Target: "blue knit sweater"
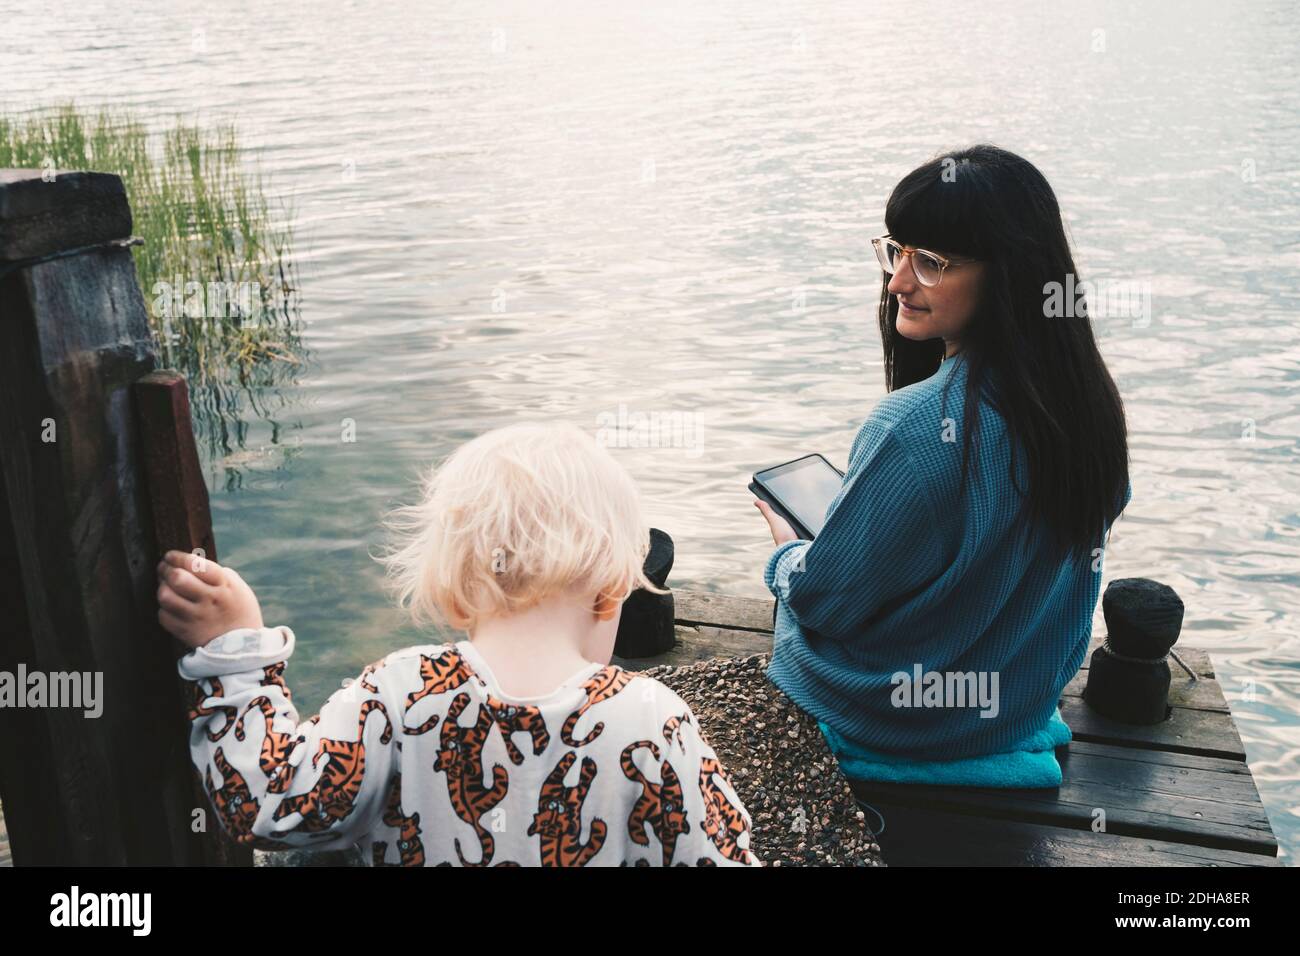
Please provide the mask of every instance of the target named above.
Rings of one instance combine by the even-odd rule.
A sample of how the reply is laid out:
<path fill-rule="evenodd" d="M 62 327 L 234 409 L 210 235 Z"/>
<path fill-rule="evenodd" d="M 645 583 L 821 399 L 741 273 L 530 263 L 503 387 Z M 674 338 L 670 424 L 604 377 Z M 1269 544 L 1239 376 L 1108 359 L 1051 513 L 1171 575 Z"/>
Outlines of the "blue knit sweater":
<path fill-rule="evenodd" d="M 829 508 L 825 526 L 814 542 L 788 542 L 775 549 L 765 569 L 765 582 L 778 599 L 775 643 L 768 675 L 795 703 L 848 739 L 875 750 L 929 760 L 995 754 L 1048 725 L 1063 688 L 1077 672 L 1087 651 L 1101 580 L 1101 550 L 1093 560 L 1051 563 L 1044 557 L 1045 535 L 1014 519 L 1021 500 L 1009 477 L 1010 447 L 1006 423 L 987 401 L 980 401 L 978 447 L 972 447 L 968 497 L 959 496 L 966 363 L 959 352 L 929 378 L 887 394 L 862 425 L 853 444 L 843 486 Z M 1028 487 L 1023 454 L 1017 454 L 1018 485 Z M 1018 540 L 1030 533 L 1027 550 Z"/>

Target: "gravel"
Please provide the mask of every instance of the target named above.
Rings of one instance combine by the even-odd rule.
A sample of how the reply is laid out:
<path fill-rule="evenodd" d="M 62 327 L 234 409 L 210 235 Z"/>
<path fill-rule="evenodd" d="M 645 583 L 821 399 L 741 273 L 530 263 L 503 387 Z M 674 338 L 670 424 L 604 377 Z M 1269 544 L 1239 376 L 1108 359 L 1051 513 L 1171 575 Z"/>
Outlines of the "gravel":
<path fill-rule="evenodd" d="M 880 849 L 814 718 L 803 711 L 766 677 L 768 654 L 737 658 L 717 658 L 682 667 L 660 666 L 640 672 L 669 686 L 692 708 L 703 735 L 714 749 L 753 821 L 751 848 L 766 865 L 885 866 Z"/>

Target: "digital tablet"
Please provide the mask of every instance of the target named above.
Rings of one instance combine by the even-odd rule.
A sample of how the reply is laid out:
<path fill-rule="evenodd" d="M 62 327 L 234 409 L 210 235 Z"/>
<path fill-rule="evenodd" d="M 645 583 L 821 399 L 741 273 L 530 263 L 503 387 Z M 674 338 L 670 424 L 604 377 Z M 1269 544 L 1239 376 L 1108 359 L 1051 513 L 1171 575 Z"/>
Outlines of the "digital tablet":
<path fill-rule="evenodd" d="M 824 526 L 827 509 L 841 489 L 844 475 L 819 454 L 811 454 L 792 461 L 756 472 L 749 488 L 756 496 L 770 504 L 776 512 L 785 519 L 802 539 L 813 540 Z"/>

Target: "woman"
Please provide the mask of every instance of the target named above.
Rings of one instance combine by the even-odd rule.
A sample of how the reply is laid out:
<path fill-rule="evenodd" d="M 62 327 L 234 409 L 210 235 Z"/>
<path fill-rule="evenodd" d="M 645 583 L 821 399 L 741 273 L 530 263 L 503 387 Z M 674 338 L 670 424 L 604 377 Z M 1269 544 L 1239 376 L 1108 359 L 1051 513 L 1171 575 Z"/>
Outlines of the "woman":
<path fill-rule="evenodd" d="M 904 178 L 889 197 L 885 217 L 887 235 L 873 242 L 885 273 L 878 312 L 888 394 L 871 413 L 853 443 L 844 483 L 815 542 L 798 541 L 788 524 L 759 501 L 777 545 L 765 568 L 765 581 L 777 598 L 776 634 L 769 678 L 803 708 L 855 745 L 923 760 L 943 760 L 1001 752 L 1046 726 L 1089 645 L 1108 529 L 1131 497 L 1123 404 L 1097 348 L 1085 309 L 1071 308 L 1063 318 L 1047 302 L 1076 272 L 1053 190 L 1032 163 L 1002 149 L 981 145 L 927 162 Z"/>

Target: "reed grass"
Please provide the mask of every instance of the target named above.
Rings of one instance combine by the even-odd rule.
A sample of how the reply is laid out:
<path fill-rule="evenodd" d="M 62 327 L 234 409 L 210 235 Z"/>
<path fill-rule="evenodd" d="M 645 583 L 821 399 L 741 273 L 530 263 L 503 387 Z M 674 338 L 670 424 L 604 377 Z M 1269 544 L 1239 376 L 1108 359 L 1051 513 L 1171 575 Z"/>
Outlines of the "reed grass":
<path fill-rule="evenodd" d="M 0 166 L 51 171 L 87 170 L 113 173 L 122 177 L 133 214 L 133 233 L 144 241 L 132 251 L 161 366 L 179 369 L 189 380 L 195 434 L 216 483 L 237 491 L 250 467 L 251 446 L 255 466 L 286 468 L 295 448 L 283 442 L 283 417 L 295 402 L 297 374 L 307 355 L 301 336 L 300 300 L 293 256 L 292 211 L 271 205 L 260 170 L 244 159 L 234 126 L 206 128 L 178 117 L 151 127 L 140 114 L 126 109 L 84 109 L 69 104 L 0 116 Z M 235 295 L 209 296 L 214 285 Z"/>
<path fill-rule="evenodd" d="M 302 360 L 301 325 L 296 275 L 292 256 L 293 236 L 291 211 L 272 209 L 260 171 L 244 164 L 235 127 L 202 128 L 177 116 L 170 126 L 152 131 L 140 116 L 124 109 L 79 110 L 73 103 L 0 119 L 0 167 L 111 172 L 122 177 L 134 215 L 134 233 L 145 241 L 134 249 L 136 267 L 162 364 L 183 371 L 194 385 L 257 381 L 270 385 L 282 377 L 283 367 Z M 232 290 L 235 295 L 208 295 L 213 291 Z"/>

